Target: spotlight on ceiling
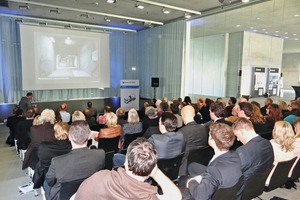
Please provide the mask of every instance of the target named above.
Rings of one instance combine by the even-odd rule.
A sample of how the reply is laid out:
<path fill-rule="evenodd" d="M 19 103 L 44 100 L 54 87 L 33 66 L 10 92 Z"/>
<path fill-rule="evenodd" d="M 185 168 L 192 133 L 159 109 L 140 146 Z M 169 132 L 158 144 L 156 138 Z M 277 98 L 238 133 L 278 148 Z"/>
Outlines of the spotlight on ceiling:
<path fill-rule="evenodd" d="M 30 6 L 29 8 L 29 5 L 19 5 L 19 9 L 24 10 L 29 10 Z"/>
<path fill-rule="evenodd" d="M 242 3 L 247 3 L 251 0 L 241 0 Z"/>
<path fill-rule="evenodd" d="M 164 7 L 163 6 L 162 11 L 164 14 L 169 14 L 171 12 L 168 10 Z"/>
<path fill-rule="evenodd" d="M 50 9 L 50 13 L 53 14 L 61 14 L 60 10 L 56 9 Z"/>
<path fill-rule="evenodd" d="M 106 17 L 104 17 L 104 19 L 106 22 L 110 22 L 112 20 L 110 18 Z"/>
<path fill-rule="evenodd" d="M 116 0 L 108 0 L 105 2 L 110 3 L 116 3 L 118 1 Z"/>
<path fill-rule="evenodd" d="M 89 14 L 80 14 L 80 17 L 85 18 L 89 18 Z"/>
<path fill-rule="evenodd" d="M 185 18 L 187 19 L 191 18 L 191 14 L 189 13 L 185 13 Z"/>
<path fill-rule="evenodd" d="M 231 4 L 231 0 L 219 0 L 220 3 L 224 5 L 228 5 Z"/>
<path fill-rule="evenodd" d="M 144 6 L 138 2 L 136 2 L 135 7 L 139 9 L 144 9 Z"/>
<path fill-rule="evenodd" d="M 134 24 L 134 22 L 129 20 L 127 20 L 127 24 L 130 25 Z"/>

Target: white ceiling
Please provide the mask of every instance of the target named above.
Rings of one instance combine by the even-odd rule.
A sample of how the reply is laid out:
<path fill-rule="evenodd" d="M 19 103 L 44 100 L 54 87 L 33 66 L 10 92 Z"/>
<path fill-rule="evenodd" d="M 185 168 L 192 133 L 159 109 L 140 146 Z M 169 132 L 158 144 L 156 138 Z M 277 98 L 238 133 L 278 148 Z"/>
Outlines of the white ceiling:
<path fill-rule="evenodd" d="M 44 22 L 48 25 L 56 25 L 70 23 L 74 23 L 72 27 L 81 26 L 94 28 L 98 26 L 118 28 L 131 31 L 138 31 L 155 26 L 161 26 L 156 23 L 164 24 L 184 18 L 185 12 L 180 9 L 186 9 L 203 12 L 201 16 L 196 14 L 192 15 L 193 20 L 191 20 L 193 28 L 191 33 L 193 37 L 220 34 L 241 31 L 256 31 L 260 33 L 281 37 L 285 39 L 284 48 L 284 52 L 300 52 L 300 16 L 295 18 L 295 15 L 300 15 L 300 0 L 250 0 L 250 2 L 245 4 L 238 0 L 223 0 L 227 3 L 231 1 L 231 4 L 226 5 L 219 2 L 219 0 L 139 0 L 145 7 L 143 10 L 135 8 L 136 0 L 119 0 L 115 3 L 110 4 L 103 0 L 10 0 L 0 2 L 0 15 L 11 16 L 20 20 L 32 22 Z M 171 13 L 167 14 L 162 13 L 162 5 L 151 5 L 154 4 L 165 4 L 165 7 L 172 6 L 178 7 L 180 10 L 174 9 L 170 9 Z M 23 5 L 28 5 L 30 9 L 19 9 Z M 51 12 L 49 10 L 59 10 L 59 14 Z M 103 20 L 106 16 L 110 18 L 110 22 Z M 128 19 L 135 24 L 127 24 Z"/>

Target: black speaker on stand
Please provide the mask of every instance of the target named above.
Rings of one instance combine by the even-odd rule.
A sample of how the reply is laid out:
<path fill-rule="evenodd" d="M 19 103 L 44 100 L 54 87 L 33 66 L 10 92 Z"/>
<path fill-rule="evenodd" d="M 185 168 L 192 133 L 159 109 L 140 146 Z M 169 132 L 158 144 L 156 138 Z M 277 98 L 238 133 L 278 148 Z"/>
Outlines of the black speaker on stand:
<path fill-rule="evenodd" d="M 159 78 L 155 77 L 152 77 L 151 82 L 151 87 L 155 88 L 154 89 L 154 97 L 156 100 L 156 87 L 159 87 Z"/>

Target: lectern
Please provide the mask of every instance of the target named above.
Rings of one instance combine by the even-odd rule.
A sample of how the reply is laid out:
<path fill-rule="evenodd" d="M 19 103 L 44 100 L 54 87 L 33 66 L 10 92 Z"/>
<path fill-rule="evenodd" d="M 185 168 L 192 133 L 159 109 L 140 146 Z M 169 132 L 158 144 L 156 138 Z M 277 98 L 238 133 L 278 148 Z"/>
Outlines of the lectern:
<path fill-rule="evenodd" d="M 293 90 L 294 88 L 295 94 L 295 99 L 297 99 L 300 95 L 300 86 L 292 86 Z"/>

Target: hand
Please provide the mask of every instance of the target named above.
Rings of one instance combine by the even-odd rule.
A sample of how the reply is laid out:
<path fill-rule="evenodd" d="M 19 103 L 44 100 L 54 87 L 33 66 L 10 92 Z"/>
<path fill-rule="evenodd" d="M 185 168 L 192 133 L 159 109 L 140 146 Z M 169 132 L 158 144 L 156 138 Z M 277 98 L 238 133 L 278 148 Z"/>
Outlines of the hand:
<path fill-rule="evenodd" d="M 202 179 L 201 175 L 197 175 L 199 176 L 196 176 L 192 178 L 187 181 L 186 186 L 188 189 L 188 185 L 190 181 L 194 180 L 198 183 L 200 184 L 200 183 Z"/>

